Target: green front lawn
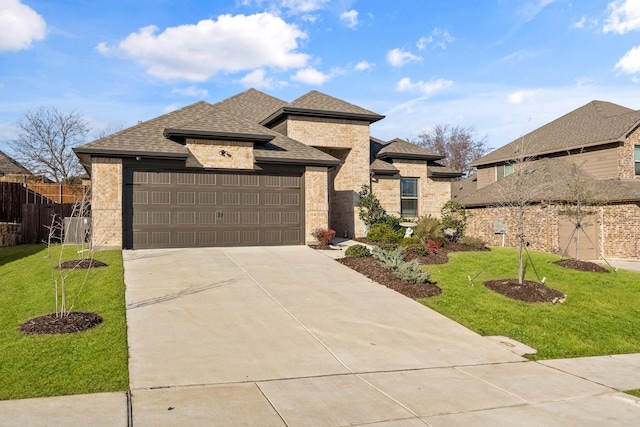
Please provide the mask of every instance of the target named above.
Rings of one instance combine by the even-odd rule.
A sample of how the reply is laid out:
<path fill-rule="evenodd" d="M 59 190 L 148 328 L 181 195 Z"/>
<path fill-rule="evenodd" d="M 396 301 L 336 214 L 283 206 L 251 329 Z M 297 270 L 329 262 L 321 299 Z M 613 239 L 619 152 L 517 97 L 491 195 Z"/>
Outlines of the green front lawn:
<path fill-rule="evenodd" d="M 17 328 L 27 319 L 55 312 L 55 290 L 51 277 L 46 248 L 42 244 L 0 248 L 0 400 L 47 396 L 128 390 L 127 345 L 123 273 L 121 251 L 104 251 L 96 253 L 96 259 L 106 263 L 108 267 L 90 269 L 87 282 L 73 310 L 97 313 L 103 318 L 103 324 L 79 333 L 42 336 L 23 335 Z M 73 296 L 87 270 L 75 270 L 68 282 L 68 293 Z M 64 260 L 77 258 L 76 247 L 67 247 Z M 74 299 L 69 297 L 69 303 Z"/>
<path fill-rule="evenodd" d="M 508 248 L 494 248 L 489 252 L 469 252 L 451 253 L 449 263 L 442 265 L 430 265 L 426 268 L 432 272 L 432 278 L 443 290 L 441 296 L 419 300 L 420 302 L 484 336 L 496 335 L 507 336 L 537 349 L 539 353 L 532 359 L 545 359 L 603 355 L 640 352 L 640 273 L 620 270 L 616 273 L 586 273 L 563 268 L 550 263 L 560 258 L 556 255 L 530 251 L 534 266 L 541 278 L 546 277 L 545 284 L 566 294 L 568 299 L 563 304 L 537 303 L 525 303 L 512 300 L 485 288 L 482 284 L 485 280 L 517 277 L 517 250 Z M 526 278 L 530 280 L 538 280 L 532 267 L 528 264 Z M 474 281 L 474 286 L 469 285 L 468 276 L 472 277 L 484 270 Z"/>

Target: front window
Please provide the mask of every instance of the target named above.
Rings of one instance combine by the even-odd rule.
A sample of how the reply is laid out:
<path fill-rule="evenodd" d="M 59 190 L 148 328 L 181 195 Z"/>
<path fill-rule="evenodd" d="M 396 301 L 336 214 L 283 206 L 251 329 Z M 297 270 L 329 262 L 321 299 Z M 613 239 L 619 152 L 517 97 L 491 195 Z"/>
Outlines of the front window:
<path fill-rule="evenodd" d="M 635 174 L 636 176 L 640 176 L 640 146 L 635 146 Z"/>
<path fill-rule="evenodd" d="M 508 176 L 513 173 L 513 164 L 509 163 L 504 163 L 506 164 L 498 165 L 497 168 L 497 180 L 500 180 Z"/>
<path fill-rule="evenodd" d="M 401 216 L 406 217 L 418 217 L 418 178 L 401 178 L 400 184 L 401 188 L 401 193 L 400 197 L 401 201 Z"/>

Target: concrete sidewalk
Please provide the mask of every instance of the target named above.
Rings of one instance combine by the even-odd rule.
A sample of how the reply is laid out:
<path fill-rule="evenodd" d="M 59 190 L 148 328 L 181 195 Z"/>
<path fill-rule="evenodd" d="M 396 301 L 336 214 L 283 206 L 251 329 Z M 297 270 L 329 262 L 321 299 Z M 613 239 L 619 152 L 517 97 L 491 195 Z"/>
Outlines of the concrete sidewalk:
<path fill-rule="evenodd" d="M 300 426 L 342 426 L 351 425 L 406 426 L 523 425 L 570 426 L 635 425 L 640 417 L 640 400 L 619 391 L 640 387 L 640 354 L 530 362 L 412 300 L 379 285 L 308 247 L 128 251 L 124 252 L 130 359 L 131 400 L 126 393 L 115 393 L 0 402 L 0 426 L 18 425 L 199 426 L 219 425 Z"/>

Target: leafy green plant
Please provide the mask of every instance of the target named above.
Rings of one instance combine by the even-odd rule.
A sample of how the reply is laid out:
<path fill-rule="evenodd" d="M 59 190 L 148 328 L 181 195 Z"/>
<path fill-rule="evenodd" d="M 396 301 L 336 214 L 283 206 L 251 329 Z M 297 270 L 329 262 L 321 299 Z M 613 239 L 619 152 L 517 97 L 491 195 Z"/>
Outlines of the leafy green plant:
<path fill-rule="evenodd" d="M 370 226 L 373 224 L 382 222 L 387 215 L 386 211 L 382 207 L 379 200 L 372 192 L 370 186 L 366 185 L 363 185 L 360 192 L 358 193 L 359 197 L 359 201 L 356 205 L 359 211 L 359 217 L 366 225 Z"/>
<path fill-rule="evenodd" d="M 402 249 L 405 254 L 405 258 L 407 258 L 407 256 L 424 256 L 428 255 L 427 247 L 426 249 L 425 246 L 420 243 L 415 243 L 417 244 L 410 244 L 402 247 Z"/>
<path fill-rule="evenodd" d="M 455 201 L 448 201 L 441 209 L 441 228 L 444 230 L 452 230 L 453 232 L 445 235 L 448 239 L 455 242 L 464 235 L 466 215 L 466 210 L 461 204 Z"/>
<path fill-rule="evenodd" d="M 400 249 L 390 250 L 386 250 L 378 247 L 374 247 L 372 252 L 374 257 L 382 263 L 385 268 L 392 271 L 396 271 L 401 264 L 405 262 L 404 257 L 404 252 Z"/>
<path fill-rule="evenodd" d="M 401 247 L 413 245 L 421 245 L 421 241 L 418 237 L 414 236 L 410 236 L 412 237 L 404 237 L 400 243 Z"/>
<path fill-rule="evenodd" d="M 434 217 L 427 215 L 419 218 L 414 229 L 414 235 L 419 238 L 422 242 L 426 244 L 429 240 L 442 240 L 443 236 L 442 227 L 440 220 Z"/>
<path fill-rule="evenodd" d="M 358 244 L 348 247 L 345 251 L 345 256 L 351 258 L 359 258 L 371 256 L 371 252 L 366 246 Z"/>
<path fill-rule="evenodd" d="M 426 271 L 420 270 L 420 264 L 415 260 L 410 261 L 402 263 L 394 273 L 401 280 L 405 282 L 414 284 L 417 283 L 424 283 L 428 282 L 430 277 L 430 273 Z"/>
<path fill-rule="evenodd" d="M 379 242 L 395 244 L 399 243 L 403 237 L 403 231 L 394 231 L 392 227 L 388 224 L 384 223 L 377 223 L 372 225 L 367 235 L 367 239 L 373 242 Z"/>

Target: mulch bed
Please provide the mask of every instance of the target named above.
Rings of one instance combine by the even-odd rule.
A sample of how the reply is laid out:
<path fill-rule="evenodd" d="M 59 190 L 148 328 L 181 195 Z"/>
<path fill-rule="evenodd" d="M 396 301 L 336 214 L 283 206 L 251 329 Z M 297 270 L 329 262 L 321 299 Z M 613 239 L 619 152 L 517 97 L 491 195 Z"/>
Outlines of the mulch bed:
<path fill-rule="evenodd" d="M 33 335 L 56 334 L 73 333 L 83 331 L 102 323 L 103 319 L 98 315 L 93 313 L 75 312 L 70 312 L 68 315 L 60 317 L 53 313 L 31 319 L 23 323 L 19 328 L 22 333 Z"/>
<path fill-rule="evenodd" d="M 566 295 L 541 283 L 525 280 L 523 284 L 519 284 L 517 279 L 501 279 L 484 282 L 485 286 L 490 289 L 507 297 L 526 302 L 552 302 L 550 303 L 562 302 L 566 299 Z"/>
<path fill-rule="evenodd" d="M 597 264 L 591 262 L 583 261 L 572 259 L 562 259 L 553 263 L 562 267 L 579 271 L 592 272 L 609 273 L 609 270 Z"/>
<path fill-rule="evenodd" d="M 92 268 L 103 267 L 107 266 L 107 264 L 97 260 L 93 259 L 85 258 L 86 259 L 74 260 L 66 261 L 61 263 L 58 267 L 58 269 L 66 270 L 77 269 L 85 269 Z"/>
<path fill-rule="evenodd" d="M 412 299 L 417 299 L 439 295 L 442 291 L 439 287 L 431 283 L 410 284 L 402 281 L 397 278 L 394 273 L 384 268 L 377 260 L 372 257 L 365 257 L 361 258 L 342 258 L 337 261 L 362 274 L 374 281 L 380 284 L 396 291 Z"/>

